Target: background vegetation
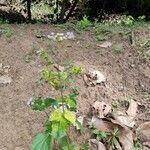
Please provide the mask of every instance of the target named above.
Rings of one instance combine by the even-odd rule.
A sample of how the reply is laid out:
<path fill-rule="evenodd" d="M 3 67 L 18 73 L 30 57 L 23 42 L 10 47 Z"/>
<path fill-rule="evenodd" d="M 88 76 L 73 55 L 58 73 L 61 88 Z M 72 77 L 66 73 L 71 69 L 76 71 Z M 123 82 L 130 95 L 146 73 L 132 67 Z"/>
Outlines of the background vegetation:
<path fill-rule="evenodd" d="M 91 20 L 96 19 L 100 20 L 108 17 L 107 14 L 115 14 L 120 13 L 128 15 L 132 15 L 134 17 L 145 15 L 148 20 L 150 16 L 150 1 L 148 0 L 50 0 L 52 1 L 44 0 L 8 0 L 4 1 L 0 0 L 0 5 L 7 6 L 11 8 L 11 10 L 7 13 L 1 12 L 0 17 L 6 19 L 6 13 L 7 15 L 13 12 L 11 11 L 13 10 L 17 14 L 21 13 L 22 17 L 29 18 L 27 19 L 31 20 L 31 18 L 35 19 L 40 19 L 44 18 L 44 20 L 54 22 L 61 23 L 66 22 L 69 18 L 74 18 L 78 19 L 84 17 L 82 16 L 86 16 L 91 19 Z M 22 21 L 26 21 L 23 18 Z"/>

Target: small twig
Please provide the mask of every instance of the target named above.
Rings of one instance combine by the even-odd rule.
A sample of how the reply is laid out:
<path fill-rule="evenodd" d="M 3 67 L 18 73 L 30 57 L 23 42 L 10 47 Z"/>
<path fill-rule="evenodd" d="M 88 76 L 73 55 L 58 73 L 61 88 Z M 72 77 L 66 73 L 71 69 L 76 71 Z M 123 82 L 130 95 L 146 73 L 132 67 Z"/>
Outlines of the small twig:
<path fill-rule="evenodd" d="M 135 38 L 134 31 L 131 31 L 130 41 L 132 46 L 135 46 L 136 45 Z"/>

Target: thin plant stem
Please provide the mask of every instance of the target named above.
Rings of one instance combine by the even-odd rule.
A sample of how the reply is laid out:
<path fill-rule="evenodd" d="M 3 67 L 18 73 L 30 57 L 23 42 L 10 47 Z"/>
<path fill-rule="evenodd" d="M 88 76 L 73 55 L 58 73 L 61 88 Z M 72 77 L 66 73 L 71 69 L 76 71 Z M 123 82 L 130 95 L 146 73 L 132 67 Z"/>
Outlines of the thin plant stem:
<path fill-rule="evenodd" d="M 58 70 L 58 74 L 60 75 L 58 75 L 60 83 L 60 93 L 62 104 L 62 110 L 64 115 L 65 111 L 65 106 L 64 108 L 65 104 L 65 101 L 64 96 L 63 92 L 64 93 L 62 80 L 60 74 Z M 68 133 L 66 133 L 67 135 L 67 144 L 68 150 L 70 150 L 69 141 L 69 137 Z"/>

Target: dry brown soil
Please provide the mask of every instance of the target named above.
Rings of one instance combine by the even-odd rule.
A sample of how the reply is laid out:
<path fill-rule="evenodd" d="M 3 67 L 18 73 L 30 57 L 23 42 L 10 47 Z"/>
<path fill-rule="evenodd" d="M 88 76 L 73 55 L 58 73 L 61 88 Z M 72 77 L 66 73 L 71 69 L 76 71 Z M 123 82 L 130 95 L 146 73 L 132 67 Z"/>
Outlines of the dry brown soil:
<path fill-rule="evenodd" d="M 78 79 L 76 84 L 80 89 L 78 100 L 78 110 L 80 114 L 88 115 L 90 110 L 90 105 L 97 100 L 104 101 L 107 103 L 112 103 L 116 100 L 123 100 L 133 99 L 140 103 L 137 119 L 137 124 L 150 120 L 150 65 L 149 60 L 150 52 L 150 48 L 145 48 L 138 45 L 133 47 L 130 43 L 129 37 L 118 34 L 107 39 L 107 41 L 112 42 L 114 46 L 117 43 L 123 43 L 123 50 L 117 54 L 112 46 L 108 48 L 102 48 L 98 45 L 103 42 L 95 41 L 94 28 L 81 32 L 81 34 L 76 34 L 76 39 L 72 41 L 70 40 L 66 40 L 61 42 L 57 42 L 44 38 L 38 38 L 35 36 L 38 31 L 49 31 L 62 32 L 61 28 L 48 25 L 11 25 L 15 32 L 10 38 L 6 38 L 4 35 L 0 34 L 0 63 L 11 66 L 9 74 L 13 80 L 9 85 L 0 85 L 0 150 L 29 150 L 32 138 L 37 133 L 43 130 L 42 126 L 46 116 L 44 112 L 35 112 L 27 106 L 27 102 L 30 97 L 39 96 L 45 96 L 55 97 L 57 94 L 53 88 L 46 84 L 42 85 L 39 81 L 40 77 L 40 72 L 42 69 L 44 64 L 40 57 L 35 54 L 31 55 L 33 47 L 42 48 L 48 51 L 51 58 L 52 58 L 61 65 L 73 63 L 79 64 L 86 68 L 93 68 L 102 72 L 107 79 L 104 87 L 103 85 L 92 87 L 86 87 L 82 78 Z M 145 28 L 139 27 L 140 28 L 134 29 L 135 35 L 139 40 L 145 37 L 150 39 L 150 27 Z M 85 132 L 82 136 L 78 133 L 73 135 L 78 144 L 83 143 L 90 137 L 89 132 Z M 25 60 L 30 57 L 28 64 Z"/>

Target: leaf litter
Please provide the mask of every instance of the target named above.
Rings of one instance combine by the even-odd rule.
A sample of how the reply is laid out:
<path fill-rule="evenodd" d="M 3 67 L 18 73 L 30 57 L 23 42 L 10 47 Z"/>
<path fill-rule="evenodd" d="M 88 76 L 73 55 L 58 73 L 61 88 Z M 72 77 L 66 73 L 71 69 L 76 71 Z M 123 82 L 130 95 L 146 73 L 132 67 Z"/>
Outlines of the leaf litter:
<path fill-rule="evenodd" d="M 100 72 L 100 71 L 92 69 L 89 69 L 86 74 L 85 74 L 83 78 L 85 83 L 86 83 L 87 86 L 93 85 L 96 86 L 97 84 L 104 83 L 106 80 L 105 75 L 104 77 L 103 73 Z"/>
<path fill-rule="evenodd" d="M 131 150 L 134 146 L 134 134 L 132 130 L 135 125 L 135 121 L 134 120 L 137 114 L 138 105 L 136 101 L 132 100 L 131 100 L 128 108 L 126 112 L 123 112 L 120 110 L 113 112 L 113 110 L 110 105 L 109 105 L 104 102 L 96 101 L 92 106 L 92 115 L 93 115 L 91 120 L 89 123 L 90 127 L 91 127 L 98 130 L 102 132 L 113 133 L 111 132 L 115 129 L 118 129 L 118 134 L 116 139 L 115 148 L 115 149 L 122 150 Z M 114 147 L 110 146 L 109 149 L 114 149 Z M 107 147 L 106 143 L 103 144 Z"/>
<path fill-rule="evenodd" d="M 4 66 L 1 62 L 0 65 L 0 85 L 6 85 L 11 83 L 12 81 L 12 77 L 9 75 L 10 67 L 9 65 Z"/>

